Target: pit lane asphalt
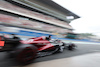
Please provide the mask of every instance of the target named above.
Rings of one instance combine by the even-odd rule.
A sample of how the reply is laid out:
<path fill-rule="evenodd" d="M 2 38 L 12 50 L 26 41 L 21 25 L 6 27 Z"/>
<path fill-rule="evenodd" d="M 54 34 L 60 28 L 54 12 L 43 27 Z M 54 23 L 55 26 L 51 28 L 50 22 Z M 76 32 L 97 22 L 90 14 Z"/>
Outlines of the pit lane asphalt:
<path fill-rule="evenodd" d="M 84 43 L 86 44 L 75 44 L 78 46 L 76 50 L 72 51 L 70 51 L 66 49 L 65 49 L 63 53 L 59 53 L 48 56 L 39 58 L 36 59 L 33 63 L 45 61 L 52 60 L 56 59 L 65 58 L 76 56 L 87 54 L 91 53 L 100 52 L 100 45 L 98 44 L 88 44 Z M 8 55 L 9 54 L 5 52 L 1 52 L 0 55 L 0 67 L 16 67 L 18 65 L 14 60 L 13 58 L 9 58 Z"/>

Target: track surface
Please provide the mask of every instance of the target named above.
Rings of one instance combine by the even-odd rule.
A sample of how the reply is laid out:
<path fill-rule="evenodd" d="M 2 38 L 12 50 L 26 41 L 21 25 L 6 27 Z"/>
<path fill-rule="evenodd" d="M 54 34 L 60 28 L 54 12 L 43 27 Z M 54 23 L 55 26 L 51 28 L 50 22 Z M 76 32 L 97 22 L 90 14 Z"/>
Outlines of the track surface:
<path fill-rule="evenodd" d="M 100 52 L 100 45 L 92 44 L 77 44 L 77 46 L 78 46 L 76 50 L 72 51 L 67 50 L 65 49 L 63 53 L 59 53 L 48 56 L 44 57 L 38 58 L 34 61 L 34 63 L 39 62 L 51 60 L 63 58 L 71 57 L 81 55 L 87 54 L 91 53 Z M 0 55 L 0 67 L 11 67 L 19 65 L 17 63 L 16 65 L 16 61 L 15 63 L 13 58 L 9 58 L 8 54 L 5 52 L 1 52 Z"/>

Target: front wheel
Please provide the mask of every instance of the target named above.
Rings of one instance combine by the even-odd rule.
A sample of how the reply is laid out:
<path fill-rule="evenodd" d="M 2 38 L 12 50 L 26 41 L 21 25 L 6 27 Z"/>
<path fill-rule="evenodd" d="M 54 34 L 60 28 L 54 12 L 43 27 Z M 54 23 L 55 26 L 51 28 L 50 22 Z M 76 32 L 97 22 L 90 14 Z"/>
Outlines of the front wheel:
<path fill-rule="evenodd" d="M 76 45 L 75 44 L 71 44 L 68 46 L 68 50 L 72 50 L 76 49 Z"/>

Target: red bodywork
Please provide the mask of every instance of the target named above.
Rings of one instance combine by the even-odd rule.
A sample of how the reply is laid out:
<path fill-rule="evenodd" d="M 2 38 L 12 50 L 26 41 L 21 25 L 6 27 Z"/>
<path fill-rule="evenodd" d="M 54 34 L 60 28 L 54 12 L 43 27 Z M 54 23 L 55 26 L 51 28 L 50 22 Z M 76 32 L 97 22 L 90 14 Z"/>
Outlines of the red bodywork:
<path fill-rule="evenodd" d="M 24 44 L 31 44 L 35 45 L 38 49 L 38 51 L 40 51 L 48 49 L 54 47 L 54 45 L 52 45 L 48 40 L 47 41 L 45 36 L 40 36 L 42 37 L 31 38 L 27 40 L 21 41 L 20 42 Z"/>
<path fill-rule="evenodd" d="M 4 45 L 4 41 L 1 41 L 1 36 L 0 39 L 0 47 L 3 47 Z"/>

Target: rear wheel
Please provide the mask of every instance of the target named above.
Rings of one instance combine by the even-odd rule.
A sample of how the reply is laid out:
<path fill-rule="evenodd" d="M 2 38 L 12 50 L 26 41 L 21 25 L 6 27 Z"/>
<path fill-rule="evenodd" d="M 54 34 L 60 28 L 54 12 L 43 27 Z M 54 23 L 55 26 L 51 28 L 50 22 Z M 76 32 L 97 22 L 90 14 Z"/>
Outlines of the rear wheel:
<path fill-rule="evenodd" d="M 35 46 L 31 45 L 31 46 L 24 47 L 23 49 L 17 49 L 17 51 L 16 60 L 21 63 L 26 64 L 30 63 L 36 58 L 37 54 L 37 50 Z"/>

